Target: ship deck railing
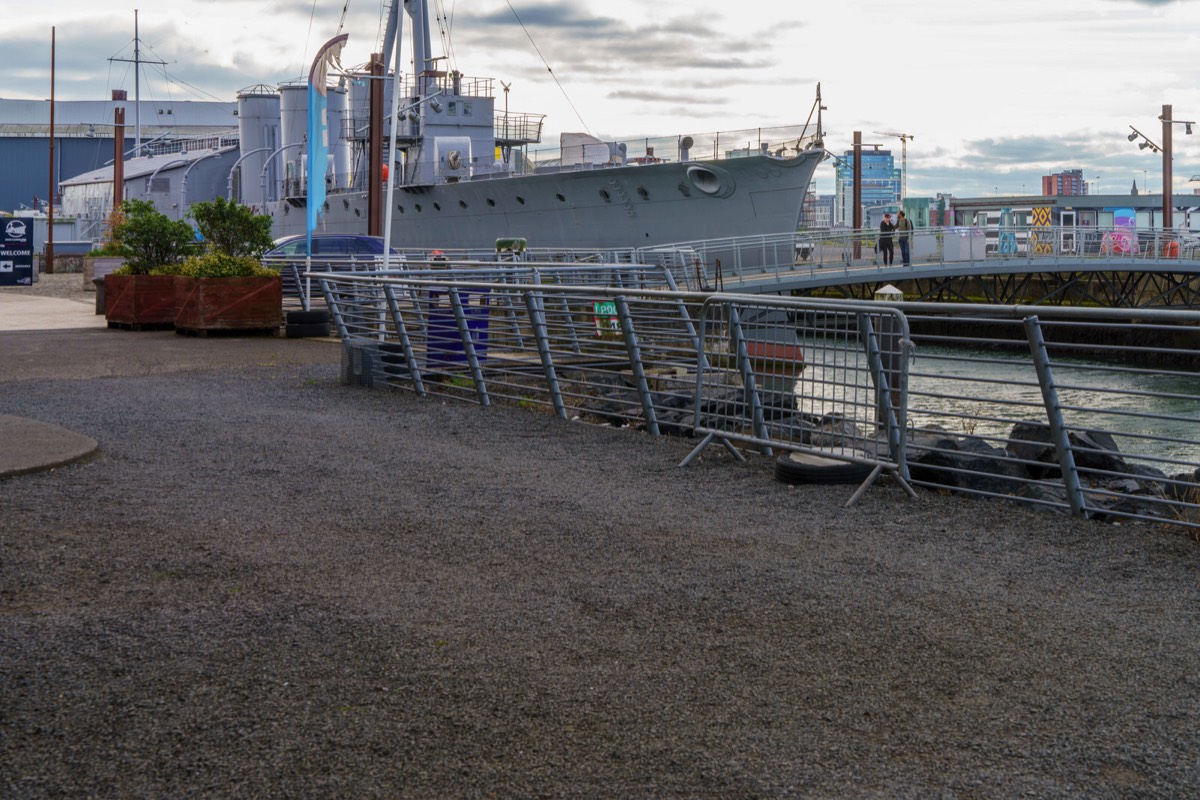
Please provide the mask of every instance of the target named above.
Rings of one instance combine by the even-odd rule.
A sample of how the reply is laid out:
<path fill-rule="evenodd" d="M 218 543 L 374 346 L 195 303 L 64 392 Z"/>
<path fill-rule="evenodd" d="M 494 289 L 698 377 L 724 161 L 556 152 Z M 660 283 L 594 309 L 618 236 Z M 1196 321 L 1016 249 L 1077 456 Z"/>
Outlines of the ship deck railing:
<path fill-rule="evenodd" d="M 796 125 L 765 128 L 759 128 L 657 137 L 624 138 L 602 141 L 617 153 L 623 151 L 625 163 L 636 163 L 640 159 L 648 162 L 694 160 L 718 160 L 766 154 L 789 158 L 811 148 L 818 139 L 812 127 Z M 525 149 L 525 155 L 534 168 L 548 162 L 561 161 L 561 146 L 556 145 Z"/>

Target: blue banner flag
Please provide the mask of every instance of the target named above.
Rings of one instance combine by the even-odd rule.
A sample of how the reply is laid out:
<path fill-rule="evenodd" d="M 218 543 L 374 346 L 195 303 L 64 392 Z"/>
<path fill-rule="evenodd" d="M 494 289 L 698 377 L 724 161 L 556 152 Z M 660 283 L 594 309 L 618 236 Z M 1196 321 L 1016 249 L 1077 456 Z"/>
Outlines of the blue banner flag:
<path fill-rule="evenodd" d="M 326 194 L 325 181 L 328 165 L 327 78 L 329 66 L 337 66 L 341 51 L 348 39 L 348 34 L 340 34 L 324 44 L 317 54 L 310 70 L 308 84 L 307 153 L 307 202 L 306 253 L 311 257 L 312 249 L 311 239 L 324 205 Z"/>

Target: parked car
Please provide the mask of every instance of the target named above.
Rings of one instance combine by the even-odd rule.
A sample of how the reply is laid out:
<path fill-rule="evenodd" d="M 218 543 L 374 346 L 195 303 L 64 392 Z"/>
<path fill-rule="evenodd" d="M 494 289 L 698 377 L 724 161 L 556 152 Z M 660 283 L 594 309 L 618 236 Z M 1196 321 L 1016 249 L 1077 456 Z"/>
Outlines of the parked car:
<path fill-rule="evenodd" d="M 312 268 L 316 271 L 343 272 L 376 269 L 376 258 L 382 259 L 384 249 L 382 237 L 352 234 L 313 234 L 312 239 Z M 301 279 L 307 265 L 307 244 L 305 235 L 291 235 L 276 240 L 274 247 L 263 255 L 263 264 L 281 271 L 284 297 L 298 297 L 307 311 L 311 302 L 310 292 L 320 295 L 315 286 Z M 405 257 L 392 247 L 390 253 L 399 257 L 392 262 L 403 261 Z"/>
<path fill-rule="evenodd" d="M 384 241 L 382 237 L 351 234 L 313 234 L 312 239 L 312 256 L 317 257 L 341 257 L 382 255 L 384 251 Z M 306 257 L 307 243 L 305 235 L 293 235 L 277 239 L 274 247 L 263 256 L 268 259 L 279 258 L 289 259 Z M 395 248 L 391 248 L 392 254 L 399 254 Z"/>

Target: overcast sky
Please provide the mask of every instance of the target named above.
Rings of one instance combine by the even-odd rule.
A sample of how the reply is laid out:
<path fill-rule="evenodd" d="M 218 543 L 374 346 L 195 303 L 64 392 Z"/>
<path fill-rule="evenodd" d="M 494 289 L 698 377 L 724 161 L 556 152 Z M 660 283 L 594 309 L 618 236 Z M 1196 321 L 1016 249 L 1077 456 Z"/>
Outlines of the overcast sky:
<path fill-rule="evenodd" d="M 583 2 L 579 0 L 430 0 L 443 23 L 433 23 L 434 50 L 467 75 L 511 83 L 510 110 L 548 113 L 543 141 L 557 141 L 558 132 L 584 130 L 606 138 L 698 133 L 804 123 L 819 81 L 823 89 L 827 148 L 839 154 L 850 147 L 854 130 L 900 155 L 900 141 L 874 131 L 907 132 L 908 194 L 948 192 L 961 196 L 1038 193 L 1043 174 L 1077 168 L 1104 193 L 1128 193 L 1134 181 L 1161 192 L 1162 158 L 1129 142 L 1130 124 L 1161 144 L 1161 106 L 1172 103 L 1176 120 L 1200 119 L 1200 0 L 1009 0 L 993 3 L 958 0 L 842 0 L 838 3 L 681 0 Z M 51 27 L 56 27 L 56 97 L 61 100 L 107 100 L 114 88 L 135 89 L 131 65 L 110 58 L 133 58 L 134 9 L 138 7 L 144 57 L 167 65 L 144 67 L 142 98 L 233 100 L 238 89 L 301 77 L 319 45 L 338 33 L 344 5 L 348 10 L 342 31 L 351 34 L 342 64 L 361 65 L 378 46 L 382 0 L 164 0 L 154 4 L 115 0 L 41 0 L 6 15 L 5 57 L 0 65 L 0 98 L 48 98 Z M 1178 124 L 1174 129 L 1174 192 L 1189 193 L 1200 185 L 1200 125 L 1192 137 Z M 818 192 L 833 191 L 833 169 L 829 161 L 817 171 Z"/>

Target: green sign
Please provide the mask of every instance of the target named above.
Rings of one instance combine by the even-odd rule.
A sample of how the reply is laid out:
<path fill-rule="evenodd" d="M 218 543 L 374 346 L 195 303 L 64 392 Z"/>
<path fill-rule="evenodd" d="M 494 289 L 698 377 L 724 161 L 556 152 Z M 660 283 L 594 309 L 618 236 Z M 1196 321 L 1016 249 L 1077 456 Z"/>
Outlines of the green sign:
<path fill-rule="evenodd" d="M 596 336 L 610 336 L 620 333 L 620 326 L 615 301 L 608 300 L 604 301 L 593 301 Z"/>

